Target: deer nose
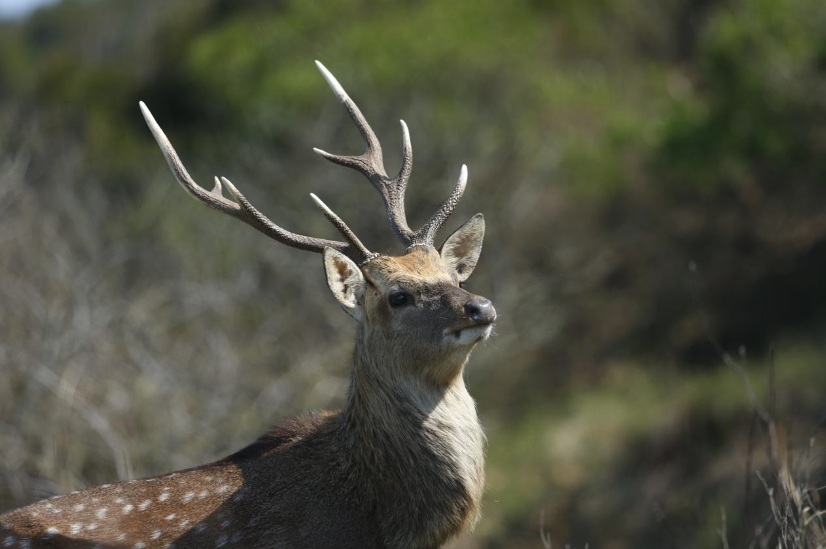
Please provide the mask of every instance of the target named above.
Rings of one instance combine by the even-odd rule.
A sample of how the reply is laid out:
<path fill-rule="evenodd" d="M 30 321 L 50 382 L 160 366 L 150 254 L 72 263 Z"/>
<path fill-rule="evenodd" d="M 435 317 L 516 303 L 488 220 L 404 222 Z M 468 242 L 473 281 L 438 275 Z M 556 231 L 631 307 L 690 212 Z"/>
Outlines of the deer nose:
<path fill-rule="evenodd" d="M 468 317 L 475 322 L 480 323 L 492 323 L 496 318 L 496 312 L 490 300 L 486 299 L 479 300 L 471 301 L 465 305 L 465 311 Z"/>

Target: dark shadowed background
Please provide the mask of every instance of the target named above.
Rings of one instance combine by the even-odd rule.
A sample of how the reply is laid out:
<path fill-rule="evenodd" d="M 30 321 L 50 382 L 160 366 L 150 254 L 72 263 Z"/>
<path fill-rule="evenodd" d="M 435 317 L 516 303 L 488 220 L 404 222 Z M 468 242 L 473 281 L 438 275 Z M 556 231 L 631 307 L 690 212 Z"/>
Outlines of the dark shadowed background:
<path fill-rule="evenodd" d="M 398 252 L 376 193 L 357 173 L 324 162 L 310 148 L 356 154 L 364 145 L 312 62 L 319 58 L 338 77 L 382 139 L 389 172 L 398 167 L 401 117 L 411 129 L 415 159 L 407 203 L 412 225 L 427 219 L 452 188 L 463 162 L 470 168 L 468 191 L 441 238 L 477 211 L 485 213 L 488 229 L 482 258 L 467 287 L 492 299 L 500 315 L 496 337 L 474 353 L 466 375 L 488 435 L 488 484 L 482 521 L 454 549 L 572 547 L 792 547 L 782 517 L 815 525 L 826 472 L 826 7 L 822 0 L 521 0 L 313 1 L 293 0 L 65 0 L 22 19 L 0 21 L 0 512 L 47 496 L 117 479 L 152 475 L 217 459 L 253 441 L 268 425 L 303 410 L 341 405 L 355 328 L 326 289 L 320 257 L 284 247 L 190 199 L 176 184 L 140 115 L 138 101 L 145 100 L 198 182 L 210 188 L 213 175 L 227 176 L 271 219 L 303 234 L 336 237 L 307 195 L 315 191 L 349 223 L 371 249 Z M 750 404 L 742 373 L 746 374 L 756 395 Z M 773 438 L 764 420 L 777 418 Z"/>

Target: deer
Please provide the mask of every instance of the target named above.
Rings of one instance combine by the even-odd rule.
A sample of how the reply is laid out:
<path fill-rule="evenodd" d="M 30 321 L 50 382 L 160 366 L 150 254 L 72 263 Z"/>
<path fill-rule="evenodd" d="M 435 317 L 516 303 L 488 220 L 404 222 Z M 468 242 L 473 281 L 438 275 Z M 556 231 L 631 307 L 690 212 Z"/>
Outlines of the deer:
<path fill-rule="evenodd" d="M 412 169 L 412 149 L 407 125 L 401 120 L 403 142 L 401 166 L 395 178 L 387 175 L 378 139 L 358 107 L 322 63 L 315 63 L 367 145 L 361 156 L 336 155 L 314 148 L 321 157 L 364 174 L 381 196 L 392 231 L 406 249 L 399 257 L 371 252 L 337 214 L 312 193 L 314 203 L 344 238 L 341 242 L 297 234 L 280 227 L 257 210 L 227 178 L 216 179 L 211 192 L 195 183 L 144 102 L 139 107 L 173 174 L 185 191 L 204 205 L 244 222 L 283 245 L 322 254 L 327 284 L 338 304 L 357 324 L 350 380 L 344 407 L 338 411 L 313 412 L 281 422 L 250 445 L 219 461 L 159 476 L 115 482 L 61 495 L 0 515 L 0 547 L 25 549 L 130 547 L 135 549 L 220 547 L 380 549 L 436 549 L 475 525 L 479 518 L 485 479 L 484 458 L 486 439 L 463 375 L 472 350 L 490 336 L 497 315 L 491 301 L 462 288 L 479 260 L 485 228 L 483 215 L 477 214 L 451 234 L 438 249 L 433 242 L 437 232 L 455 209 L 467 183 L 467 168 L 463 165 L 455 188 L 435 214 L 418 230 L 409 228 L 404 205 L 406 188 Z M 222 196 L 225 188 L 233 200 Z"/>

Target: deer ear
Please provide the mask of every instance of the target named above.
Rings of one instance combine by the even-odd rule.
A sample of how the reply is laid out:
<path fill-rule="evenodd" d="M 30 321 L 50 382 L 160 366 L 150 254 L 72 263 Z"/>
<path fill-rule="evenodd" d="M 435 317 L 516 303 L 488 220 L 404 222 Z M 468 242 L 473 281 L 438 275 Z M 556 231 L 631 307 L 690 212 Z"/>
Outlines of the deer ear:
<path fill-rule="evenodd" d="M 359 267 L 349 258 L 335 249 L 327 247 L 324 251 L 324 264 L 328 285 L 334 296 L 338 300 L 345 312 L 360 323 L 363 313 L 360 302 L 365 290 L 365 279 Z"/>
<path fill-rule="evenodd" d="M 476 265 L 481 252 L 485 229 L 484 218 L 482 214 L 477 214 L 448 237 L 440 250 L 442 260 L 456 272 L 459 282 L 463 282 L 469 277 Z"/>

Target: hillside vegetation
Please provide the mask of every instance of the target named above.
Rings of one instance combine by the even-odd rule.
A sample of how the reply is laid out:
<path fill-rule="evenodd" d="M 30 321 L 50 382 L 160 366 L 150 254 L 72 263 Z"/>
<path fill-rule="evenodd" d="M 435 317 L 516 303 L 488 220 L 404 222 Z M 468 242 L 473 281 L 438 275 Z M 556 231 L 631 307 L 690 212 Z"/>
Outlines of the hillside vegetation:
<path fill-rule="evenodd" d="M 141 117 L 137 101 L 145 100 L 197 180 L 208 187 L 214 175 L 227 176 L 271 219 L 297 232 L 333 238 L 333 230 L 306 195 L 314 191 L 336 210 L 372 249 L 399 253 L 375 191 L 358 174 L 319 160 L 311 147 L 345 153 L 361 151 L 360 137 L 312 64 L 318 58 L 335 73 L 381 137 L 389 172 L 399 164 L 400 117 L 409 125 L 416 157 L 406 205 L 413 225 L 427 219 L 452 188 L 463 162 L 470 168 L 468 191 L 442 237 L 479 210 L 489 226 L 481 261 L 468 288 L 493 299 L 500 317 L 495 338 L 474 353 L 466 376 L 489 436 L 488 483 L 483 520 L 455 548 L 541 548 L 540 521 L 554 546 L 611 548 L 797 546 L 769 507 L 788 503 L 779 468 L 791 473 L 798 492 L 816 507 L 826 480 L 826 88 L 826 4 L 817 0 L 595 0 L 309 1 L 289 0 L 65 0 L 18 22 L 0 22 L 0 512 L 62 491 L 204 463 L 244 446 L 276 421 L 307 409 L 339 406 L 346 390 L 354 327 L 326 290 L 320 258 L 275 244 L 247 227 L 203 208 L 178 188 Z M 760 405 L 777 421 L 775 446 L 738 373 L 743 367 Z"/>

